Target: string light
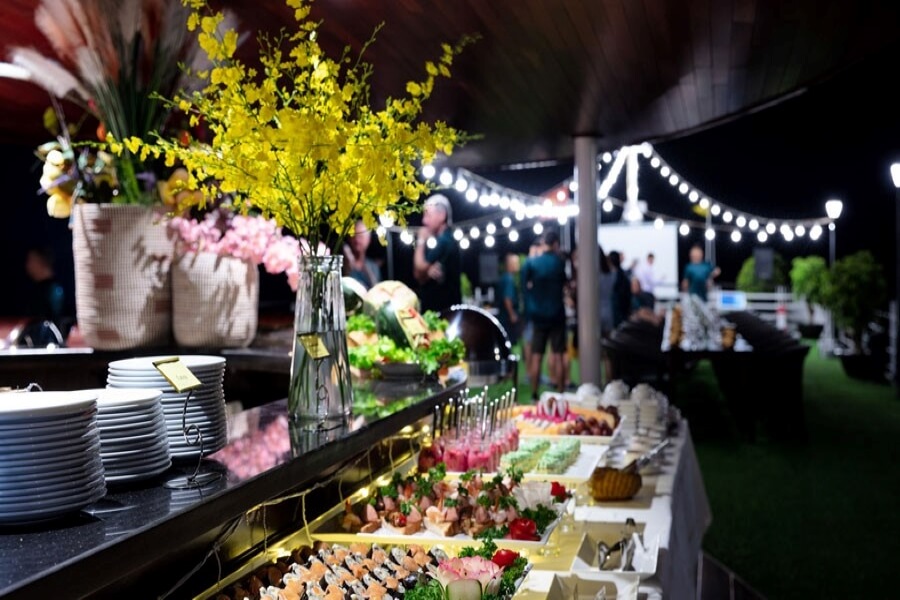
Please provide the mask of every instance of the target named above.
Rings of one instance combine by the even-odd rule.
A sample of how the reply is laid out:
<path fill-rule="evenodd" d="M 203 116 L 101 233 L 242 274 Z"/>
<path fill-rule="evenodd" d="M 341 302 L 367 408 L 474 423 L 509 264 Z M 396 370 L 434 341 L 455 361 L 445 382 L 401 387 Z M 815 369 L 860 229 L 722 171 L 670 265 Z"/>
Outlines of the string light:
<path fill-rule="evenodd" d="M 717 216 L 721 213 L 721 209 L 720 205 L 716 204 L 713 204 L 710 209 L 710 211 L 713 216 Z"/>
<path fill-rule="evenodd" d="M 426 243 L 426 247 L 430 249 L 433 249 L 437 247 L 437 241 L 434 237 L 430 237 L 427 241 Z"/>
<path fill-rule="evenodd" d="M 764 243 L 768 240 L 768 236 L 765 230 L 760 230 L 757 234 L 757 238 L 760 243 Z"/>
<path fill-rule="evenodd" d="M 496 231 L 496 226 L 492 223 L 488 223 L 485 228 L 486 233 L 490 235 L 493 235 Z"/>
<path fill-rule="evenodd" d="M 765 229 L 766 233 L 770 235 L 774 234 L 777 229 L 774 223 L 770 222 L 766 224 Z"/>
<path fill-rule="evenodd" d="M 704 233 L 705 238 L 710 241 L 714 240 L 716 236 L 715 230 L 711 228 L 707 228 Z"/>
<path fill-rule="evenodd" d="M 806 231 L 805 227 L 801 224 L 796 226 L 794 231 L 797 237 L 801 237 L 805 235 Z"/>
<path fill-rule="evenodd" d="M 408 245 L 412 244 L 414 239 L 412 235 L 408 230 L 404 229 L 400 235 L 400 239 L 404 244 Z"/>
<path fill-rule="evenodd" d="M 484 243 L 487 248 L 491 248 L 494 246 L 495 242 L 495 238 L 491 235 L 487 235 L 484 240 Z"/>
<path fill-rule="evenodd" d="M 508 229 L 511 225 L 512 221 L 508 216 L 504 216 L 501 220 L 501 225 L 504 229 Z"/>
<path fill-rule="evenodd" d="M 607 199 L 603 202 L 602 206 L 602 210 L 605 212 L 610 212 L 612 211 L 614 206 L 611 200 Z"/>
<path fill-rule="evenodd" d="M 732 213 L 729 211 L 725 211 L 722 216 L 722 220 L 726 223 L 730 223 L 732 221 L 733 217 Z"/>
<path fill-rule="evenodd" d="M 478 191 L 474 187 L 470 187 L 466 192 L 465 197 L 468 202 L 473 203 L 478 199 L 479 195 Z"/>
<path fill-rule="evenodd" d="M 750 230 L 756 232 L 759 228 L 759 222 L 755 219 L 751 219 L 749 222 L 748 226 Z"/>
<path fill-rule="evenodd" d="M 700 201 L 699 203 L 700 207 L 704 209 L 708 209 L 710 204 L 709 198 L 703 197 Z"/>
<path fill-rule="evenodd" d="M 513 243 L 517 242 L 519 238 L 519 232 L 514 229 L 509 232 L 508 237 L 509 241 Z"/>
<path fill-rule="evenodd" d="M 541 235 L 543 231 L 543 225 L 539 222 L 535 223 L 533 227 L 533 231 L 535 235 Z"/>
<path fill-rule="evenodd" d="M 463 176 L 458 176 L 454 186 L 456 190 L 461 193 L 466 191 L 468 187 L 468 182 Z"/>
<path fill-rule="evenodd" d="M 823 229 L 820 225 L 816 224 L 811 228 L 809 233 L 811 240 L 815 241 L 819 239 L 823 233 Z"/>
<path fill-rule="evenodd" d="M 679 227 L 679 232 L 682 236 L 686 236 L 690 233 L 690 228 L 686 223 L 682 223 Z"/>
<path fill-rule="evenodd" d="M 690 202 L 695 203 L 699 200 L 699 193 L 695 190 L 693 190 L 689 193 L 688 197 L 690 201 Z"/>
<path fill-rule="evenodd" d="M 480 231 L 478 227 L 477 226 L 473 226 L 469 231 L 469 236 L 473 239 L 477 239 L 480 235 Z"/>
<path fill-rule="evenodd" d="M 743 215 L 739 215 L 736 219 L 736 225 L 741 228 L 742 228 L 747 224 L 747 220 L 746 219 Z"/>
<path fill-rule="evenodd" d="M 450 186 L 453 182 L 453 175 L 449 170 L 445 169 L 441 173 L 439 178 L 439 182 L 440 182 L 442 186 L 446 187 Z"/>
<path fill-rule="evenodd" d="M 740 231 L 735 229 L 731 233 L 730 237 L 733 242 L 737 243 L 741 241 L 742 236 Z"/>
<path fill-rule="evenodd" d="M 464 234 L 461 229 L 458 229 L 454 230 L 453 235 L 454 239 L 458 241 L 462 240 L 464 236 Z"/>
<path fill-rule="evenodd" d="M 427 164 L 423 166 L 421 171 L 423 176 L 427 179 L 432 180 L 436 173 L 435 167 L 431 164 Z"/>
<path fill-rule="evenodd" d="M 655 229 L 660 230 L 664 227 L 664 222 L 662 218 L 658 217 L 654 219 L 654 225 Z"/>
<path fill-rule="evenodd" d="M 463 238 L 459 243 L 459 247 L 463 250 L 467 250 L 470 246 L 470 242 L 468 238 Z"/>

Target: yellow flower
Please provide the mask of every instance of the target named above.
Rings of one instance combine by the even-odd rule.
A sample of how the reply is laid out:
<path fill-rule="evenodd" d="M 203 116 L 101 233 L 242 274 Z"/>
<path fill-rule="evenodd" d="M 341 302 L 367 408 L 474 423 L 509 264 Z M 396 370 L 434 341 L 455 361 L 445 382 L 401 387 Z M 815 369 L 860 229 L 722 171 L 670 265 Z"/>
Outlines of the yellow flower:
<path fill-rule="evenodd" d="M 55 192 L 48 197 L 47 204 L 47 211 L 50 216 L 56 218 L 67 218 L 71 215 L 72 207 L 72 197 L 64 193 L 57 188 L 54 188 Z"/>

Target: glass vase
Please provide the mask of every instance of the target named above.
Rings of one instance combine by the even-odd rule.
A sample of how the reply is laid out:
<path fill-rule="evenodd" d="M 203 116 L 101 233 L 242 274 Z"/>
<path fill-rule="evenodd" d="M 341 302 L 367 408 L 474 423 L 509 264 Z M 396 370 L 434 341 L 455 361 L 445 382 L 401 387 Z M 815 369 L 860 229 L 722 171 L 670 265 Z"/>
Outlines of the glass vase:
<path fill-rule="evenodd" d="M 288 406 L 289 417 L 302 429 L 319 430 L 340 427 L 349 421 L 352 404 L 352 389 L 346 338 L 346 317 L 341 283 L 342 256 L 312 256 L 302 255 L 299 260 L 299 276 L 295 312 L 295 326 Z"/>

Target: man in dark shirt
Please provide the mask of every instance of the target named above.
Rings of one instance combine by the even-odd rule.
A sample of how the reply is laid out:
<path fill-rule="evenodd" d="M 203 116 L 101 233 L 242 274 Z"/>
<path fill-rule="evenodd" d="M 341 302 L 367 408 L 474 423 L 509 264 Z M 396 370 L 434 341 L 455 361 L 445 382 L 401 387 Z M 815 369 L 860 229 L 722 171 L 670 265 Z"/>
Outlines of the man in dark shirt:
<path fill-rule="evenodd" d="M 434 194 L 426 201 L 423 216 L 423 226 L 418 233 L 418 240 L 414 253 L 414 276 L 419 284 L 418 293 L 422 311 L 431 310 L 439 312 L 455 304 L 461 303 L 461 291 L 460 276 L 461 272 L 459 248 L 451 233 L 452 211 L 448 197 L 441 194 Z M 429 245 L 430 238 L 435 240 Z"/>
<path fill-rule="evenodd" d="M 551 230 L 544 237 L 545 250 L 542 254 L 528 259 L 522 267 L 520 277 L 523 287 L 529 289 L 532 311 L 530 315 L 534 328 L 531 347 L 531 354 L 528 370 L 532 386 L 532 398 L 536 400 L 543 354 L 548 341 L 554 356 L 550 363 L 551 379 L 559 392 L 564 390 L 563 357 L 566 344 L 566 327 L 563 291 L 566 283 L 565 264 L 559 254 L 559 235 Z"/>

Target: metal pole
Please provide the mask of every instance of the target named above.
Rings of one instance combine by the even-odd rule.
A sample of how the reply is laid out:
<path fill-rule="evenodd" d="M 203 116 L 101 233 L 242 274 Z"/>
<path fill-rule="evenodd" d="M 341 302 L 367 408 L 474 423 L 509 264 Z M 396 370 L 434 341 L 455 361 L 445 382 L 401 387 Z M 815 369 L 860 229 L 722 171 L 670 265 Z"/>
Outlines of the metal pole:
<path fill-rule="evenodd" d="M 833 222 L 829 224 L 829 266 L 833 266 L 835 262 L 835 225 Z"/>
<path fill-rule="evenodd" d="M 392 232 L 390 228 L 387 228 L 386 237 L 387 269 L 388 280 L 394 280 L 393 238 Z"/>
<path fill-rule="evenodd" d="M 894 304 L 896 308 L 895 312 L 894 361 L 894 378 L 896 391 L 900 396 L 900 188 L 896 188 L 895 207 L 895 298 Z"/>
<path fill-rule="evenodd" d="M 597 140 L 592 137 L 576 137 L 574 141 L 575 165 L 575 175 L 577 183 L 576 198 L 579 208 L 579 215 L 577 221 L 577 238 L 579 249 L 578 263 L 577 310 L 577 324 L 579 336 L 579 363 L 581 383 L 601 384 L 601 359 L 598 235 L 597 176 Z"/>
<path fill-rule="evenodd" d="M 711 225 L 711 213 L 707 209 L 706 218 L 706 229 L 704 230 L 705 248 L 705 258 L 710 264 L 715 265 L 716 263 L 714 242 L 706 237 L 706 230 L 710 229 Z"/>

